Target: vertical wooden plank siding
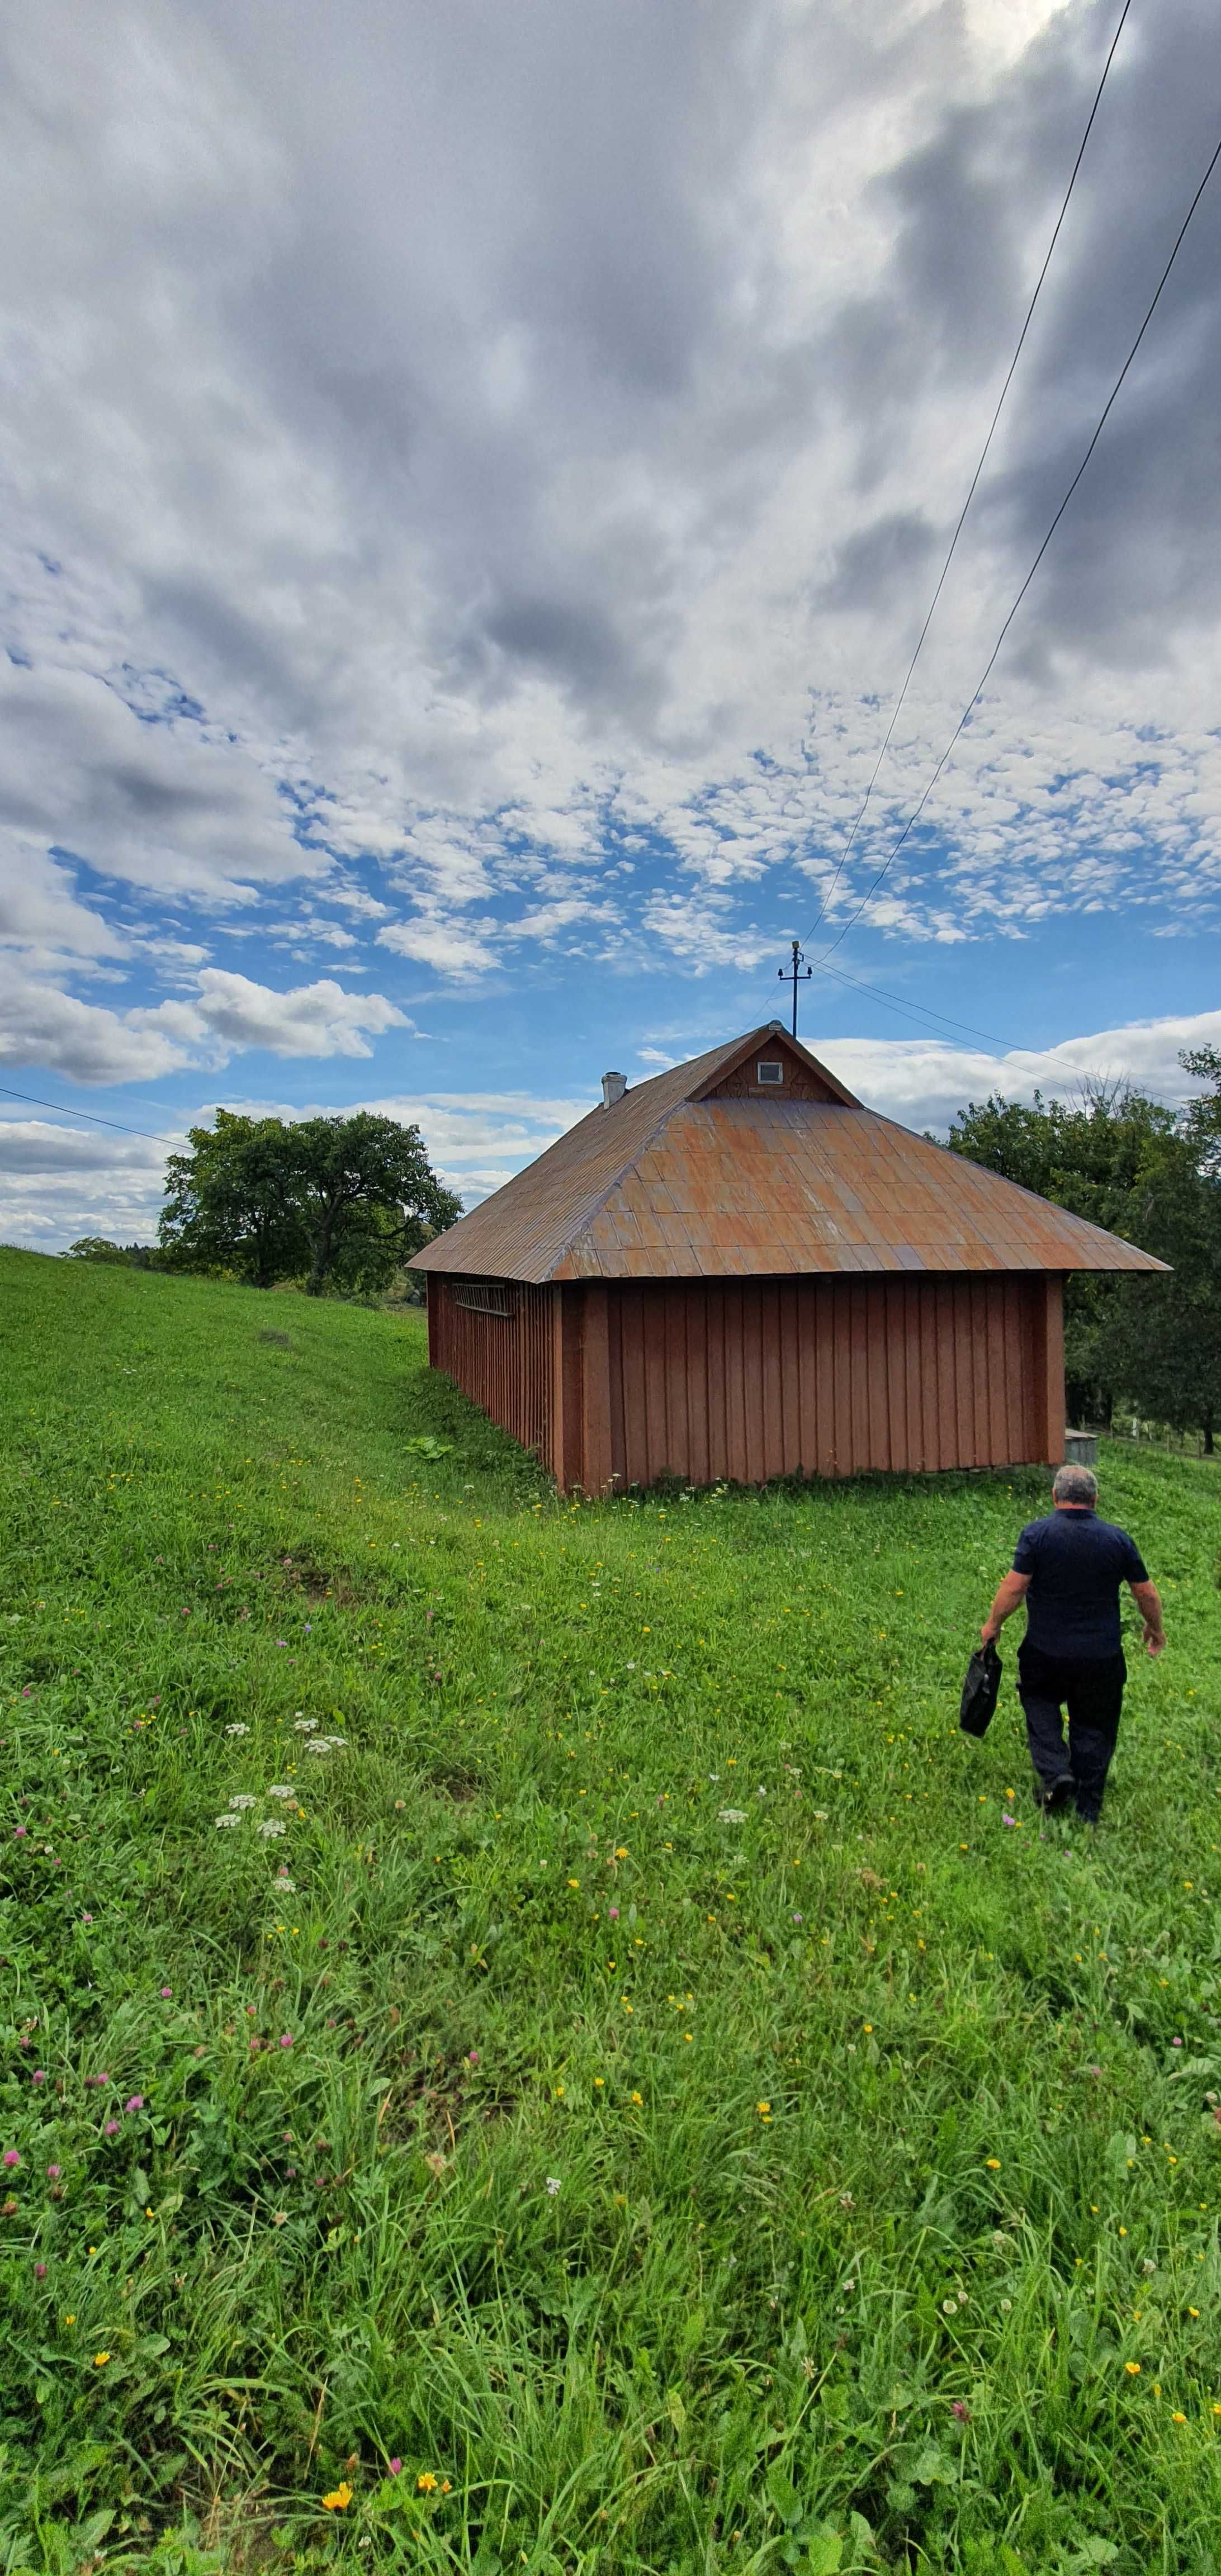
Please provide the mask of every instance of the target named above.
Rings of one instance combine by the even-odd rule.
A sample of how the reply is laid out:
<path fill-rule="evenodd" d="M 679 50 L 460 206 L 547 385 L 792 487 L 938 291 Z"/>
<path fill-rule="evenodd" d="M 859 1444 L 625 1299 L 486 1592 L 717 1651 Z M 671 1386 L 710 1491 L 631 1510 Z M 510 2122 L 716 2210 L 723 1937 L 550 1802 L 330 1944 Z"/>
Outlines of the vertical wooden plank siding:
<path fill-rule="evenodd" d="M 964 1276 L 657 1284 L 606 1289 L 611 1390 L 607 1408 L 613 1471 L 620 1489 L 673 1473 L 700 1484 L 722 1478 L 748 1483 L 794 1472 L 829 1476 L 1022 1463 L 1047 1458 L 1062 1441 L 1062 1340 L 1059 1336 L 1060 1284 L 1043 1276 Z"/>
<path fill-rule="evenodd" d="M 459 1282 L 434 1274 L 428 1288 L 429 1364 L 446 1374 L 499 1425 L 554 1470 L 552 1434 L 554 1408 L 552 1304 L 551 1289 L 505 1283 L 509 1315 L 489 1315 L 458 1305 L 454 1291 Z"/>
<path fill-rule="evenodd" d="M 563 1488 L 649 1485 L 668 1472 L 701 1485 L 722 1478 L 746 1483 L 794 1473 L 830 1476 L 1060 1460 L 1064 1451 L 1062 1281 L 1044 1274 L 935 1276 L 506 1287 L 509 1316 L 482 1314 L 457 1304 L 456 1281 L 435 1274 L 429 1286 L 429 1357 L 498 1423 L 541 1457 Z"/>

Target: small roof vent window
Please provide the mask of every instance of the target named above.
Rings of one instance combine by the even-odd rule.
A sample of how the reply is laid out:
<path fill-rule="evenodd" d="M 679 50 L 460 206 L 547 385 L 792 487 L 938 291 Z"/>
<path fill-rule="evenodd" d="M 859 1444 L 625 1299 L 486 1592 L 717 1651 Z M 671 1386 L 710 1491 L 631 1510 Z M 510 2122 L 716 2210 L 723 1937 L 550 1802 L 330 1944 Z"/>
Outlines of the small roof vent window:
<path fill-rule="evenodd" d="M 757 1080 L 762 1085 L 781 1085 L 784 1077 L 784 1069 L 782 1060 L 762 1060 L 757 1063 Z"/>

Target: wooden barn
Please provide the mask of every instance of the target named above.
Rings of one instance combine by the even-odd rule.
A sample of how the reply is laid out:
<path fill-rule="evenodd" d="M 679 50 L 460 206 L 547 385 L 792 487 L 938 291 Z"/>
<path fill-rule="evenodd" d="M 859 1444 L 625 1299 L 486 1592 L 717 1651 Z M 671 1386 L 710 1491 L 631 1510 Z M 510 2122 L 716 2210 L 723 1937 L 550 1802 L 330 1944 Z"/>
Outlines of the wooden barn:
<path fill-rule="evenodd" d="M 629 1089 L 620 1074 L 603 1077 L 604 1103 L 416 1258 L 428 1275 L 429 1360 L 551 1470 L 560 1488 L 599 1493 L 674 1475 L 690 1483 L 1059 1461 L 1064 1431 L 1062 1288 L 1066 1271 L 1156 1271 L 1164 1266 L 1138 1249 L 868 1110 L 775 1022 Z"/>

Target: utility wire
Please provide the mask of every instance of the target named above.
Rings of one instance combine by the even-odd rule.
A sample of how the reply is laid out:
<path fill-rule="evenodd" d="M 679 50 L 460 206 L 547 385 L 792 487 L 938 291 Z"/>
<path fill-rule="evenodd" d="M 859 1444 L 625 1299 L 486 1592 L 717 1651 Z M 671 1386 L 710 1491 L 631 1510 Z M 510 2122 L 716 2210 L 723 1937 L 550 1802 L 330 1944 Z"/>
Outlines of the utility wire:
<path fill-rule="evenodd" d="M 1095 1069 L 1066 1063 L 1057 1049 L 1035 1050 L 935 1011 L 928 1007 L 895 995 L 871 982 L 849 975 L 844 969 L 822 963 L 818 971 L 911 1017 L 939 1023 L 941 1027 L 974 1036 L 990 1047 L 1031 1062 L 1058 1063 L 1062 1072 L 1079 1080 L 1091 1080 L 1100 1084 L 1115 1078 L 1112 1072 L 1105 1075 Z"/>
<path fill-rule="evenodd" d="M 830 958 L 860 918 L 916 824 L 959 739 L 967 725 L 1002 649 L 1006 636 L 1062 518 L 1086 470 L 1114 404 L 1141 345 L 1197 207 L 1221 155 L 1219 140 L 1188 208 L 1154 294 L 1083 455 L 1062 498 L 1016 596 L 1007 613 L 983 671 L 915 807 L 857 907 L 823 955 Z"/>
<path fill-rule="evenodd" d="M 51 1103 L 0 1084 L 0 1095 L 55 1111 L 59 1114 L 88 1120 L 128 1135 L 137 1136 L 173 1147 L 177 1140 L 128 1127 L 100 1115 L 62 1104 Z"/>
<path fill-rule="evenodd" d="M 945 583 L 970 506 L 979 483 L 1061 231 L 1111 67 L 1132 0 L 1124 1 L 1081 140 L 1068 184 L 998 400 L 914 650 L 900 690 L 862 802 L 809 935 L 812 938 L 826 912 L 863 821 Z"/>

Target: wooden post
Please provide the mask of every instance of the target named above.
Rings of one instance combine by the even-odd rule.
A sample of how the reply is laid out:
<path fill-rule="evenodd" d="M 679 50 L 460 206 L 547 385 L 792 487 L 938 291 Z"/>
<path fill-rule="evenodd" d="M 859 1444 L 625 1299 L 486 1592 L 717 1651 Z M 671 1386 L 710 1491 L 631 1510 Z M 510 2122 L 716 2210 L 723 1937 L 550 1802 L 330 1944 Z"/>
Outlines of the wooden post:
<path fill-rule="evenodd" d="M 582 1368 L 582 1483 L 586 1492 L 597 1497 L 609 1489 L 612 1470 L 610 1406 L 610 1362 L 607 1290 L 602 1286 L 588 1286 L 584 1291 L 584 1311 L 581 1352 Z"/>
<path fill-rule="evenodd" d="M 1034 1396 L 1037 1452 L 1053 1467 L 1063 1463 L 1065 1419 L 1063 1314 L 1063 1281 L 1059 1275 L 1048 1275 L 1044 1281 L 1045 1294 L 1035 1319 L 1035 1361 Z"/>
<path fill-rule="evenodd" d="M 553 1288 L 553 1437 L 551 1466 L 560 1492 L 566 1492 L 583 1480 L 582 1353 L 582 1290 L 557 1284 Z"/>

